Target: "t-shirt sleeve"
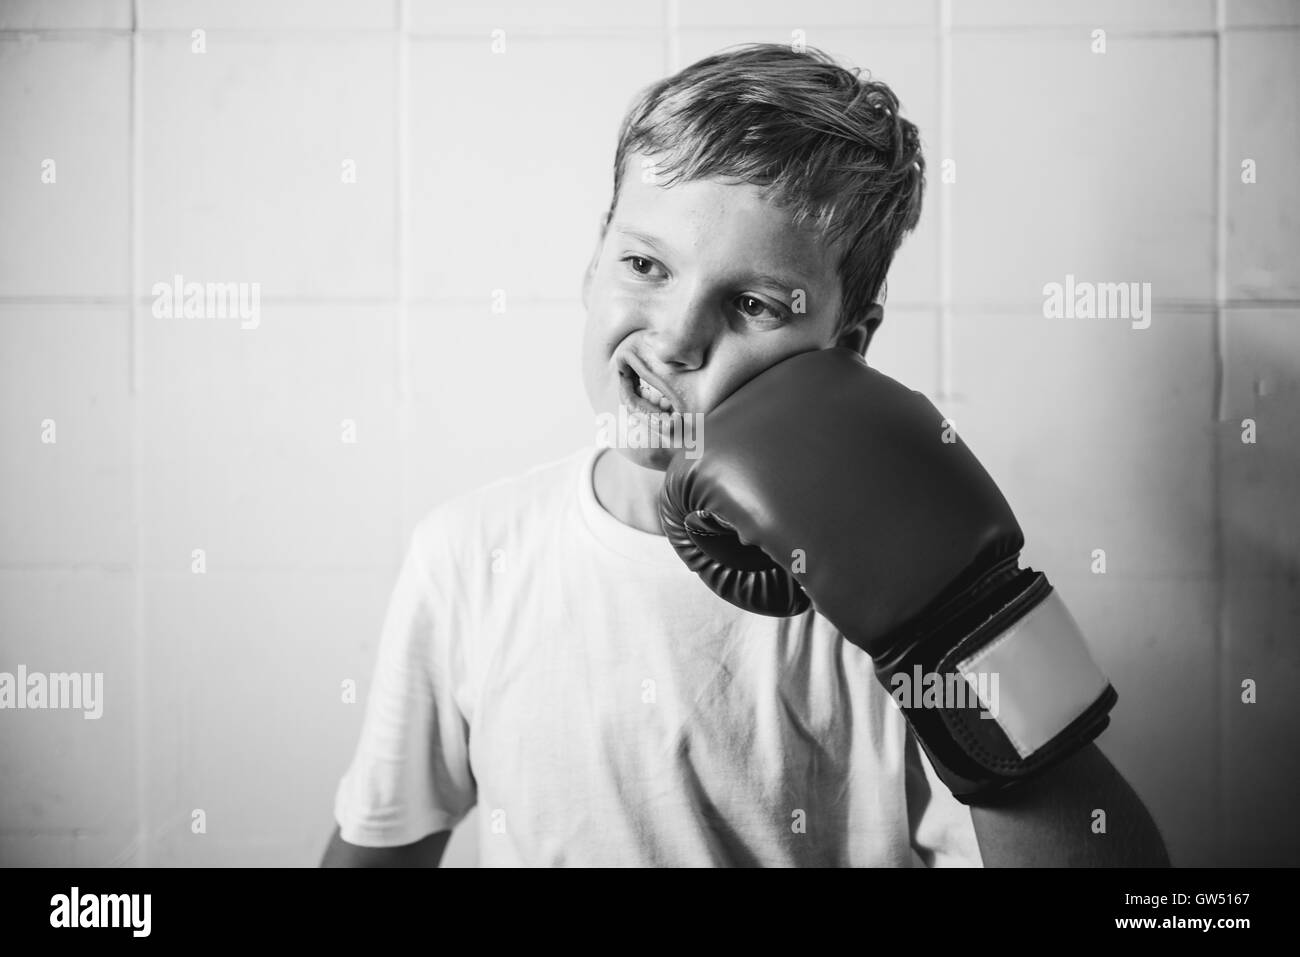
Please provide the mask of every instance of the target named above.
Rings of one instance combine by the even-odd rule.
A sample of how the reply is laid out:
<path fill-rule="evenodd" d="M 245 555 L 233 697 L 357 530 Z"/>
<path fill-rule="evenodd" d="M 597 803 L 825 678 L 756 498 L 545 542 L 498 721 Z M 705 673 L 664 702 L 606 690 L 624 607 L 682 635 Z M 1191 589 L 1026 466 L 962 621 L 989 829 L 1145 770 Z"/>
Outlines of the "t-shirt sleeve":
<path fill-rule="evenodd" d="M 975 833 L 970 808 L 957 800 L 939 778 L 909 727 L 905 749 L 906 757 L 907 799 L 912 848 L 917 864 L 928 867 L 982 867 L 983 863 Z"/>
<path fill-rule="evenodd" d="M 417 529 L 402 565 L 386 611 L 360 737 L 353 759 L 336 790 L 334 812 L 343 841 L 363 847 L 394 847 L 412 843 L 436 832 L 452 829 L 475 804 L 476 790 L 468 756 L 468 727 L 455 699 L 454 639 L 437 582 L 431 580 L 420 554 L 421 531 Z"/>

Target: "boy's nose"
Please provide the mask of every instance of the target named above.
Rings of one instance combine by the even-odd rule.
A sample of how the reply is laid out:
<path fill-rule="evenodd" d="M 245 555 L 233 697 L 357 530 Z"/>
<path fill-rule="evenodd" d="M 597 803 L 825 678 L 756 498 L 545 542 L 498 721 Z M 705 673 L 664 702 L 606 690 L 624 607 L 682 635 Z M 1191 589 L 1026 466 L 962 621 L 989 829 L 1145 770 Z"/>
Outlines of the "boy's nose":
<path fill-rule="evenodd" d="M 703 306 L 691 305 L 685 308 L 667 308 L 654 319 L 649 337 L 649 348 L 662 367 L 675 369 L 679 371 L 699 368 L 706 361 L 715 333 L 716 320 Z"/>

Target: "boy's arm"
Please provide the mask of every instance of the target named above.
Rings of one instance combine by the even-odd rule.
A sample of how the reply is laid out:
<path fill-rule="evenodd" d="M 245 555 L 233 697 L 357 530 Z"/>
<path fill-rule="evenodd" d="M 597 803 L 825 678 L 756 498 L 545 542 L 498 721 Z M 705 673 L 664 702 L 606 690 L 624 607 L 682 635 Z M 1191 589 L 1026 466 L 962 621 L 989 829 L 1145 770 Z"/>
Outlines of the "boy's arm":
<path fill-rule="evenodd" d="M 460 678 L 455 627 L 449 615 L 453 599 L 445 590 L 437 588 L 424 560 L 432 545 L 444 545 L 448 540 L 436 510 L 422 520 L 412 533 L 385 615 L 359 739 L 352 760 L 335 793 L 333 821 L 336 825 L 320 864 L 324 867 L 438 867 L 453 828 L 475 804 L 475 784 L 468 758 L 468 727 L 455 696 Z M 350 825 L 348 831 L 375 845 L 407 840 L 414 834 L 426 835 L 418 841 L 385 847 L 356 845 L 342 839 L 340 824 Z M 435 571 L 445 573 L 451 557 L 433 553 Z"/>
<path fill-rule="evenodd" d="M 336 826 L 320 864 L 321 868 L 336 867 L 438 867 L 452 831 L 437 832 L 411 844 L 401 846 L 382 848 L 364 847 L 348 843 L 341 838 L 340 829 Z"/>
<path fill-rule="evenodd" d="M 1124 778 L 1093 743 L 1076 754 L 1013 791 L 997 806 L 971 806 L 971 815 L 984 864 L 988 867 L 1082 866 L 1169 867 L 1169 859 L 1163 841 L 1147 809 Z M 1105 833 L 1094 833 L 1094 819 L 1101 820 L 1095 810 L 1105 811 Z"/>

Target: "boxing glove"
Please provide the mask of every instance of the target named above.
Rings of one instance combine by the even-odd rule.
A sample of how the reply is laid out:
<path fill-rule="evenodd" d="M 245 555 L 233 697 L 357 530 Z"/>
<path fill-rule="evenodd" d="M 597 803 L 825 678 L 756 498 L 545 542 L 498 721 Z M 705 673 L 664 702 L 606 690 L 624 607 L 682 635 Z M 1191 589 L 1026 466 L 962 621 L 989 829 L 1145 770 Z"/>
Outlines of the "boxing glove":
<path fill-rule="evenodd" d="M 834 348 L 795 355 L 748 381 L 706 415 L 702 442 L 693 456 L 679 449 L 666 471 L 659 502 L 661 526 L 680 557 L 721 597 L 752 612 L 788 617 L 811 606 L 872 659 L 877 677 L 895 698 L 943 782 L 964 804 L 988 804 L 1081 748 L 1104 730 L 1117 695 L 1094 661 L 1074 619 L 1043 574 L 1018 564 L 1024 536 L 1005 498 L 974 456 L 927 398 L 869 367 L 853 350 Z"/>

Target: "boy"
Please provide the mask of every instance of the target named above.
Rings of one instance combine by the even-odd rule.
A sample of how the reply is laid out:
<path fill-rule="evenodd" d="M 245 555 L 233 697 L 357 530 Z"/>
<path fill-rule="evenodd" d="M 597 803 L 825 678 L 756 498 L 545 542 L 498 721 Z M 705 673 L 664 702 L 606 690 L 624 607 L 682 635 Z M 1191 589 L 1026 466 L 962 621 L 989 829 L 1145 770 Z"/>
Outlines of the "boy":
<path fill-rule="evenodd" d="M 865 652 L 813 609 L 784 618 L 755 613 L 694 573 L 663 533 L 661 501 L 666 469 L 684 462 L 680 448 L 592 448 L 437 507 L 418 525 L 390 603 L 360 743 L 335 799 L 336 830 L 324 865 L 437 865 L 452 828 L 477 804 L 483 865 L 870 866 L 1166 862 L 1161 840 L 1140 801 L 1091 742 L 997 803 L 966 805 L 940 777 Z M 887 85 L 859 79 L 819 52 L 750 44 L 703 60 L 650 88 L 623 121 L 616 158 L 614 196 L 583 283 L 585 387 L 596 412 L 702 416 L 791 357 L 839 347 L 863 354 L 883 316 L 880 300 L 894 251 L 920 215 L 924 167 L 918 134 Z M 1090 830 L 1094 807 L 1108 811 L 1108 835 Z"/>

